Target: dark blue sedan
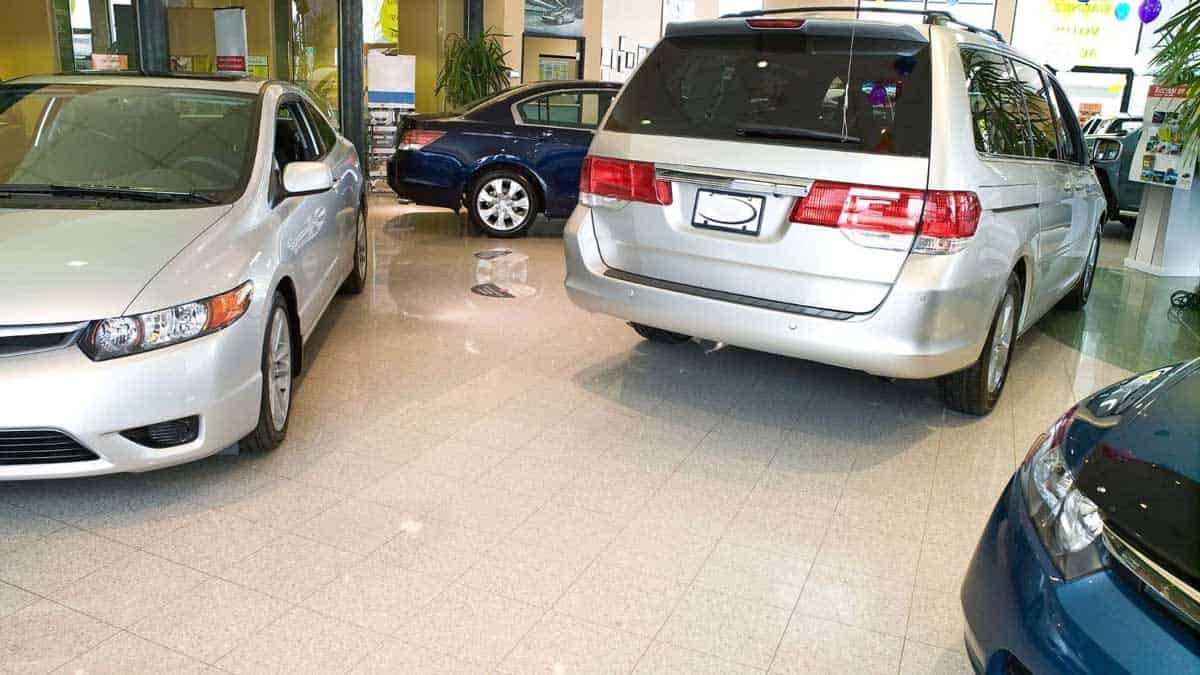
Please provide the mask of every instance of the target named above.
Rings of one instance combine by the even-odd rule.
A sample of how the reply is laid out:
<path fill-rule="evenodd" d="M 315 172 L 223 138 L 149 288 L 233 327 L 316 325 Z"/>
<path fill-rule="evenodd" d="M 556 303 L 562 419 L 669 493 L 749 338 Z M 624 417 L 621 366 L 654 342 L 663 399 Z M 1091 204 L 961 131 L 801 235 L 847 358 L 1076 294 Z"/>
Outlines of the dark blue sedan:
<path fill-rule="evenodd" d="M 966 647 L 976 671 L 983 673 L 1200 673 L 1200 364 L 1199 360 L 1142 374 L 1104 389 L 1075 407 L 1037 440 L 996 506 L 970 564 L 961 594 L 967 624 Z"/>
<path fill-rule="evenodd" d="M 555 218 L 568 216 L 577 202 L 581 165 L 592 138 L 619 88 L 618 84 L 594 81 L 564 81 L 530 84 L 509 89 L 456 113 L 419 115 L 404 120 L 398 149 L 388 164 L 389 185 L 402 197 L 420 203 L 456 209 L 465 205 L 475 225 L 491 236 L 512 237 L 525 233 L 539 212 Z"/>

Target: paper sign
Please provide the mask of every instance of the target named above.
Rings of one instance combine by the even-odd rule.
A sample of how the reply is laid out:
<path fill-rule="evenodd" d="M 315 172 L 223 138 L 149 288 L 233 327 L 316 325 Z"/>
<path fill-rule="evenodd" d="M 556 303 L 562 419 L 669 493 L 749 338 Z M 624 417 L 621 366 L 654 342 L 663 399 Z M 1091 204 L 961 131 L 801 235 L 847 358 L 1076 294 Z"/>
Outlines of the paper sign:
<path fill-rule="evenodd" d="M 269 72 L 268 57 L 264 56 L 249 56 L 247 59 L 247 72 L 253 77 L 265 79 L 269 77 Z"/>
<path fill-rule="evenodd" d="M 368 53 L 367 73 L 368 105 L 411 108 L 415 106 L 416 96 L 415 78 L 416 74 L 416 57 L 411 55 L 389 56 L 381 50 L 373 50 Z"/>
<path fill-rule="evenodd" d="M 227 73 L 245 73 L 247 69 L 247 35 L 245 19 L 245 9 L 241 8 L 213 9 L 216 47 L 216 67 L 218 72 Z"/>
<path fill-rule="evenodd" d="M 1132 162 L 1129 179 L 1136 181 L 1187 190 L 1191 188 L 1197 160 L 1197 148 L 1193 145 L 1185 147 L 1180 127 L 1179 112 L 1188 95 L 1188 86 L 1167 87 L 1151 84 L 1147 98 L 1141 135 Z"/>
<path fill-rule="evenodd" d="M 91 66 L 92 70 L 101 71 L 120 71 L 128 69 L 128 56 L 123 54 L 103 54 L 93 53 L 91 56 Z"/>

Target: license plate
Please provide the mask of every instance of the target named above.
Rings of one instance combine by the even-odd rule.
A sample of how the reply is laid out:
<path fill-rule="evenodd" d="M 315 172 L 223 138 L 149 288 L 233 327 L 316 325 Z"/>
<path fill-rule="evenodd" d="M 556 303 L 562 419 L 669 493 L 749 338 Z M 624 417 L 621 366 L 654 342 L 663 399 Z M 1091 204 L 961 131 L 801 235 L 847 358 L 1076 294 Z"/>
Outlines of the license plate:
<path fill-rule="evenodd" d="M 692 221 L 693 226 L 701 228 L 725 231 L 753 236 L 757 236 L 760 231 L 765 200 L 763 196 L 732 193 L 701 189 L 697 194 Z"/>

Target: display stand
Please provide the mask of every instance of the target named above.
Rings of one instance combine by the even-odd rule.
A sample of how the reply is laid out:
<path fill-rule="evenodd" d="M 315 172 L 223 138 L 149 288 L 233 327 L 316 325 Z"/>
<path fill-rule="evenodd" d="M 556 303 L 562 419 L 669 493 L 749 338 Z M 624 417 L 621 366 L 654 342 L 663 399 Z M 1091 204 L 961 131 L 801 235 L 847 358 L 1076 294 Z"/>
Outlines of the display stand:
<path fill-rule="evenodd" d="M 397 150 L 399 131 L 404 117 L 415 113 L 415 55 L 397 55 L 385 50 L 371 50 L 367 59 L 368 95 L 367 99 L 369 120 L 367 135 L 368 146 L 367 157 L 371 192 L 390 192 L 387 182 L 387 161 Z"/>
<path fill-rule="evenodd" d="M 1180 190 L 1157 186 L 1146 185 L 1129 254 L 1124 263 L 1128 268 L 1158 276 L 1177 277 L 1200 277 L 1200 189 Z"/>

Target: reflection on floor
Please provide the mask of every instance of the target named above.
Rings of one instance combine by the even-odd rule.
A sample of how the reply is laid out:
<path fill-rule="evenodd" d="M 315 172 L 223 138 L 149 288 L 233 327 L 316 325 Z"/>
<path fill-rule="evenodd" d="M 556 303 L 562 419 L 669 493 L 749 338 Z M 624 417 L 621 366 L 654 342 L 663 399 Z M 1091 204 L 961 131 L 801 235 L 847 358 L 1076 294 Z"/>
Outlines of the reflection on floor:
<path fill-rule="evenodd" d="M 152 474 L 0 487 L 0 666 L 7 671 L 159 671 L 211 665 L 230 672 L 764 672 L 967 673 L 957 589 L 985 516 L 1033 437 L 1076 399 L 1141 367 L 1198 355 L 1200 346 L 1162 310 L 1160 282 L 1111 268 L 1099 275 L 1093 305 L 1083 314 L 1055 313 L 1020 341 L 1008 391 L 996 414 L 981 420 L 944 412 L 930 383 L 899 382 L 744 350 L 648 344 L 617 320 L 579 312 L 564 297 L 561 241 L 549 236 L 507 241 L 468 237 L 454 214 L 405 209 L 381 200 L 373 205 L 374 283 L 361 298 L 336 301 L 312 344 L 287 443 L 269 456 L 224 456 Z M 470 291 L 484 279 L 523 286 L 516 298 L 486 297 Z M 514 257 L 476 252 L 508 248 Z"/>

